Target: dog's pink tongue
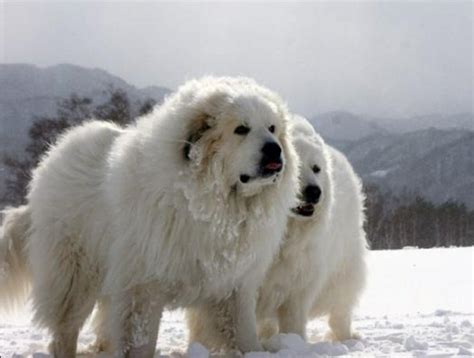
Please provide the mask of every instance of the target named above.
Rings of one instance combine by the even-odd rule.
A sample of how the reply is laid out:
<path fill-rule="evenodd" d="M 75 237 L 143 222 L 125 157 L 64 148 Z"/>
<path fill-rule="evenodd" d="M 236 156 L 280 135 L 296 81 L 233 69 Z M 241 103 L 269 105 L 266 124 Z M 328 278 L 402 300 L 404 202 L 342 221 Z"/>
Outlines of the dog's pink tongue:
<path fill-rule="evenodd" d="M 265 167 L 267 169 L 272 170 L 276 170 L 280 168 L 281 168 L 282 164 L 281 163 L 273 162 L 272 163 L 268 163 Z"/>

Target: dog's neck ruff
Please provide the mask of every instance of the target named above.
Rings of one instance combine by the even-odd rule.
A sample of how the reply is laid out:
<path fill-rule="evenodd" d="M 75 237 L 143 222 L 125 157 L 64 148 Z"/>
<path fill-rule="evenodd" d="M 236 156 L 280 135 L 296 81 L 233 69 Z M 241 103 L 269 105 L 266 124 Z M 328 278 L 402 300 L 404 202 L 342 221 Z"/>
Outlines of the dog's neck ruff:
<path fill-rule="evenodd" d="M 274 215 L 272 207 L 266 204 L 265 197 L 269 195 L 267 191 L 272 191 L 272 188 L 263 187 L 260 194 L 250 197 L 245 197 L 237 192 L 226 179 L 223 167 L 217 159 L 207 166 L 207 171 L 197 170 L 191 167 L 189 171 L 183 171 L 176 182 L 175 187 L 185 198 L 188 210 L 193 220 L 207 224 L 212 235 L 217 237 L 221 240 L 232 242 L 240 238 L 244 230 L 247 236 L 252 234 L 253 223 L 270 218 Z"/>

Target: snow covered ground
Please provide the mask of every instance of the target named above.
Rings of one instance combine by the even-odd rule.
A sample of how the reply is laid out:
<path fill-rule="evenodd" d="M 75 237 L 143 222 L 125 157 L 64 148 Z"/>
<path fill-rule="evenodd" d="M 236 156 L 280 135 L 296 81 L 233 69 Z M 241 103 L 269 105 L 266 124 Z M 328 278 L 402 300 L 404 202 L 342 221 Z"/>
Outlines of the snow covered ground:
<path fill-rule="evenodd" d="M 344 355 L 357 356 L 415 356 L 448 357 L 456 355 L 472 356 L 474 340 L 474 281 L 473 276 L 474 248 L 452 248 L 446 249 L 382 251 L 372 252 L 369 259 L 370 278 L 368 286 L 355 318 L 354 327 L 362 337 L 360 341 L 353 340 L 340 343 L 323 342 L 326 325 L 321 319 L 308 323 L 309 343 L 305 343 L 297 336 L 291 335 L 275 336 L 265 345 L 278 353 L 249 353 L 246 358 L 287 357 L 310 357 Z M 26 310 L 10 317 L 0 316 L 0 358 L 14 356 L 18 358 L 30 356 L 37 358 L 46 357 L 48 336 L 44 331 L 34 328 L 29 322 L 30 312 Z M 191 357 L 202 358 L 209 356 L 207 350 L 198 344 L 187 345 L 187 334 L 182 311 L 165 313 L 158 344 L 161 350 L 161 356 L 182 357 L 188 353 Z M 86 327 L 80 338 L 80 349 L 84 349 L 94 340 L 90 329 Z"/>

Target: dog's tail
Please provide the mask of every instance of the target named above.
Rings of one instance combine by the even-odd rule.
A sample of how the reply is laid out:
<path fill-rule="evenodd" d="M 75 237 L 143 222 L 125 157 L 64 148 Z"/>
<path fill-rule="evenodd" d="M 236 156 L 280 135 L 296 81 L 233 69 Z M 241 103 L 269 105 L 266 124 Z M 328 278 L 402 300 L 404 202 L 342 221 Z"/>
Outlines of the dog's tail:
<path fill-rule="evenodd" d="M 3 223 L 0 229 L 0 310 L 13 310 L 26 301 L 30 289 L 31 277 L 27 259 L 26 244 L 31 224 L 31 218 L 29 210 L 27 206 L 23 206 L 16 208 L 8 208 L 3 211 Z"/>

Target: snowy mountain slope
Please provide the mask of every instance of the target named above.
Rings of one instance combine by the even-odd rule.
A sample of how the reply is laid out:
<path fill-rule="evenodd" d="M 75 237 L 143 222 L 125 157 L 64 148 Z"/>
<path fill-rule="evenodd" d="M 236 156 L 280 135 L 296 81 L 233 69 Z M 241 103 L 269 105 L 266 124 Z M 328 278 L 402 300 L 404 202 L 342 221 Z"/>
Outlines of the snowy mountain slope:
<path fill-rule="evenodd" d="M 384 190 L 390 190 L 396 194 L 407 193 L 416 193 L 438 204 L 451 200 L 461 202 L 474 210 L 474 116 L 470 114 L 461 114 L 449 116 L 433 115 L 408 119 L 390 120 L 384 119 L 370 120 L 344 111 L 326 113 L 311 120 L 314 127 L 328 142 L 345 153 L 365 183 L 376 184 Z"/>
<path fill-rule="evenodd" d="M 451 200 L 462 202 L 474 210 L 474 132 L 467 133 L 463 138 L 455 142 L 441 145 L 430 152 L 413 160 L 409 164 L 402 167 L 397 171 L 391 173 L 386 177 L 387 185 L 398 191 L 408 188 L 428 198 L 433 202 L 438 204 Z"/>
<path fill-rule="evenodd" d="M 246 358 L 295 357 L 317 357 L 343 355 L 360 357 L 375 356 L 379 357 L 406 356 L 450 357 L 456 355 L 472 355 L 474 340 L 474 320 L 472 267 L 473 247 L 447 249 L 376 251 L 370 253 L 368 286 L 357 311 L 354 326 L 363 339 L 332 344 L 323 340 L 327 326 L 324 320 L 315 320 L 308 323 L 309 343 L 305 343 L 297 336 L 291 335 L 275 336 L 265 345 L 279 352 L 272 355 L 268 353 L 248 353 Z M 8 357 L 46 357 L 48 333 L 29 324 L 30 313 L 26 310 L 20 314 L 8 317 L 0 315 L 0 355 Z M 161 350 L 155 357 L 184 357 L 187 350 L 189 357 L 208 357 L 208 351 L 198 344 L 187 345 L 187 334 L 182 311 L 165 313 L 158 344 Z M 84 349 L 94 340 L 90 327 L 86 327 L 80 338 L 80 349 Z"/>
<path fill-rule="evenodd" d="M 474 210 L 474 196 L 473 192 L 474 184 L 474 132 L 466 130 L 440 130 L 432 128 L 409 133 L 397 134 L 392 133 L 371 136 L 357 141 L 328 141 L 343 151 L 366 183 L 373 183 L 397 193 L 405 191 L 418 193 L 436 203 L 440 203 L 450 200 L 457 200 L 464 203 Z"/>

